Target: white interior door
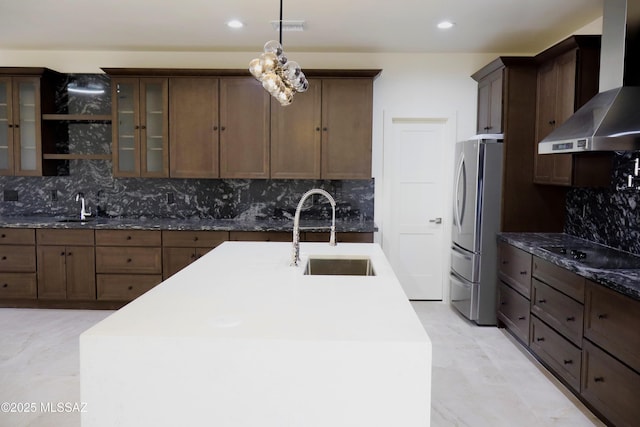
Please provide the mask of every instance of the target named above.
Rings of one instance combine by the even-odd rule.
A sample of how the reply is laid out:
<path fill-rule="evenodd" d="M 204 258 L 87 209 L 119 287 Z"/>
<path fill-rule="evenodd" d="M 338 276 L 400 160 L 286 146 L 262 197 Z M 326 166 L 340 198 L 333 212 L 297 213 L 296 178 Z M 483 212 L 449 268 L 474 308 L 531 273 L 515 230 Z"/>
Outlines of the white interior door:
<path fill-rule="evenodd" d="M 450 216 L 451 209 L 446 197 L 450 192 L 449 163 L 446 149 L 448 145 L 446 120 L 395 120 L 391 121 L 392 129 L 390 133 L 391 141 L 385 141 L 385 163 L 390 162 L 385 169 L 385 178 L 388 182 L 390 208 L 389 221 L 384 223 L 383 247 L 402 286 L 410 300 L 443 300 L 445 276 L 449 251 L 444 250 L 445 230 L 450 230 L 445 224 Z"/>

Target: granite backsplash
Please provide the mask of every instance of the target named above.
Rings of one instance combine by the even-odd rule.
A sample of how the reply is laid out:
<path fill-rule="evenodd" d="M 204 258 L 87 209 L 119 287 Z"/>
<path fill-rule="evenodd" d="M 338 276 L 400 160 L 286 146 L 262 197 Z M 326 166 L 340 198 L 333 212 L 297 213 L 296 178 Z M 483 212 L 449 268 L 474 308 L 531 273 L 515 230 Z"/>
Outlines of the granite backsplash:
<path fill-rule="evenodd" d="M 113 178 L 111 160 L 72 160 L 60 162 L 57 176 L 37 177 L 0 176 L 0 188 L 3 192 L 0 204 L 0 216 L 23 216 L 40 215 L 63 216 L 76 215 L 80 209 L 75 197 L 78 192 L 84 193 L 89 208 L 103 216 L 131 218 L 187 218 L 252 220 L 269 219 L 292 219 L 301 194 L 312 188 L 321 188 L 329 192 L 336 200 L 337 218 L 341 220 L 355 220 L 372 221 L 374 214 L 374 180 L 284 180 L 174 179 Z M 56 114 L 111 114 L 110 83 L 108 76 L 97 74 L 67 74 L 61 76 L 56 89 Z M 54 127 L 56 153 L 105 154 L 111 153 L 111 124 L 99 121 L 86 123 L 73 122 L 45 123 Z M 330 204 L 314 195 L 305 214 L 305 219 L 331 218 Z M 88 89 L 104 89 L 104 93 L 85 94 L 68 90 L 70 86 Z M 17 195 L 18 201 L 11 200 Z"/>
<path fill-rule="evenodd" d="M 79 205 L 74 198 L 79 191 L 84 193 L 88 207 L 101 216 L 132 218 L 144 217 L 153 218 L 189 218 L 255 220 L 264 219 L 292 219 L 301 196 L 310 188 L 323 188 L 336 199 L 336 217 L 341 220 L 373 220 L 374 180 L 247 180 L 207 179 L 119 179 L 111 177 L 111 161 L 71 161 L 70 175 L 58 177 L 0 177 L 0 189 L 18 191 L 18 201 L 3 201 L 0 205 L 0 216 L 28 216 L 32 215 L 71 216 L 79 213 Z M 312 219 L 331 218 L 330 205 L 322 198 L 314 197 L 316 203 L 305 211 L 305 218 Z M 56 193 L 57 200 L 53 201 L 52 192 Z"/>
<path fill-rule="evenodd" d="M 640 255 L 640 190 L 627 187 L 627 176 L 633 173 L 636 158 L 640 157 L 640 152 L 614 153 L 614 169 L 611 187 L 599 189 L 587 188 L 573 188 L 567 193 L 565 231 L 569 234 L 629 252 Z"/>

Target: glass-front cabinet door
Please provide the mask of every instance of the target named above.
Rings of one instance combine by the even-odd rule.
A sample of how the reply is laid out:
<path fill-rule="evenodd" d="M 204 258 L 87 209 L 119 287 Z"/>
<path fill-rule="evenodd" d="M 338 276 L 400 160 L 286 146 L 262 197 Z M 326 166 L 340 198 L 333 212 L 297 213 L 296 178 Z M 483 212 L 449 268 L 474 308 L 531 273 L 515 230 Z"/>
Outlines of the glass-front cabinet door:
<path fill-rule="evenodd" d="M 0 175 L 33 175 L 37 176 L 42 174 L 40 88 L 40 79 L 36 77 L 2 77 L 0 81 Z"/>
<path fill-rule="evenodd" d="M 0 175 L 9 175 L 13 174 L 13 124 L 11 114 L 11 105 L 12 101 L 11 94 L 11 78 L 0 78 Z"/>
<path fill-rule="evenodd" d="M 139 164 L 139 119 L 138 115 L 139 107 L 139 90 L 138 79 L 134 78 L 127 78 L 123 79 L 114 79 L 112 83 L 112 96 L 113 120 L 112 124 L 113 140 L 113 176 L 128 177 L 134 177 L 139 176 L 140 171 Z"/>
<path fill-rule="evenodd" d="M 141 122 L 141 175 L 149 177 L 168 177 L 168 79 L 141 79 L 140 83 L 141 97 L 141 112 L 143 116 Z"/>
<path fill-rule="evenodd" d="M 13 81 L 14 105 L 13 113 L 14 141 L 14 175 L 42 175 L 41 130 L 40 91 L 40 79 L 31 77 L 14 77 Z"/>
<path fill-rule="evenodd" d="M 112 125 L 113 130 L 114 156 L 114 176 L 125 177 L 168 177 L 168 80 L 162 78 L 158 79 L 148 78 L 115 78 L 112 83 L 113 90 L 112 99 L 114 121 Z"/>

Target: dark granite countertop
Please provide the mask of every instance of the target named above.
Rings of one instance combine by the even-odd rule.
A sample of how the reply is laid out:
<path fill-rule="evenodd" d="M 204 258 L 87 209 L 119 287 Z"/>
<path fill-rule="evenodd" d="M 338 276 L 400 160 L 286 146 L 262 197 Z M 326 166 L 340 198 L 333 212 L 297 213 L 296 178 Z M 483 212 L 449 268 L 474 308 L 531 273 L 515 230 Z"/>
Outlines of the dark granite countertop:
<path fill-rule="evenodd" d="M 229 219 L 206 219 L 130 218 L 92 218 L 86 222 L 62 222 L 70 218 L 36 216 L 27 216 L 23 217 L 0 217 L 0 227 L 15 228 L 50 228 L 73 229 L 83 228 L 96 229 L 127 229 L 150 230 L 202 230 L 225 231 L 292 231 L 293 225 L 293 220 L 284 219 L 280 220 L 251 220 Z M 374 232 L 378 229 L 373 221 L 344 221 L 336 220 L 336 232 Z M 321 228 L 330 225 L 330 221 L 322 220 L 301 220 L 301 226 L 306 231 L 326 231 Z"/>
<path fill-rule="evenodd" d="M 498 238 L 516 247 L 571 271 L 579 275 L 632 298 L 640 301 L 640 269 L 610 269 L 589 267 L 578 261 L 555 254 L 542 248 L 550 246 L 581 247 L 603 246 L 593 242 L 562 233 L 499 233 Z M 619 251 L 622 256 L 630 256 L 627 252 Z"/>

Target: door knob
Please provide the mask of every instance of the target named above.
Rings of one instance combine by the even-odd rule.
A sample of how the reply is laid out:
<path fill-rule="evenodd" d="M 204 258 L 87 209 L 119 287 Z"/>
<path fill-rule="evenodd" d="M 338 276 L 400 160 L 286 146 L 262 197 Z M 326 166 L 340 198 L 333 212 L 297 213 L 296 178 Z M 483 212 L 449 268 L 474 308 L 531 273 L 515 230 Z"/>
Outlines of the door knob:
<path fill-rule="evenodd" d="M 429 221 L 430 223 L 441 224 L 442 222 L 442 218 L 438 217 L 439 218 L 430 219 Z"/>

